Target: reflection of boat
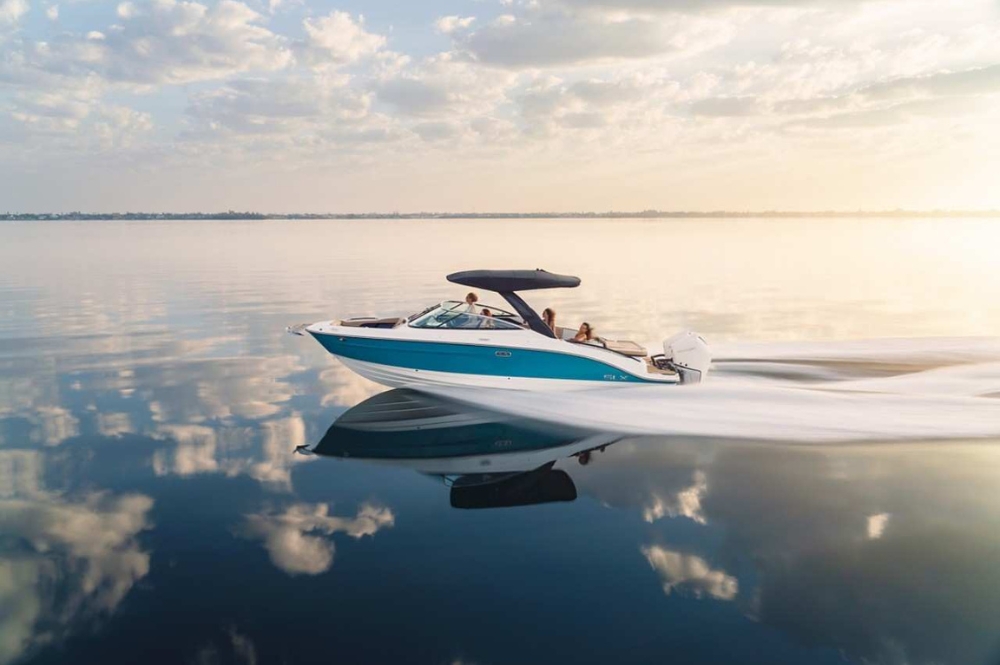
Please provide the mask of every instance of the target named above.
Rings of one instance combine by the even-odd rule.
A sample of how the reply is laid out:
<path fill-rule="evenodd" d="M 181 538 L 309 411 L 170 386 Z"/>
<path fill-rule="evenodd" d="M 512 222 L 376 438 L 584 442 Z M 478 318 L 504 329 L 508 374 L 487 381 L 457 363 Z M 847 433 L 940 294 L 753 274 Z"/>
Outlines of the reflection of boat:
<path fill-rule="evenodd" d="M 398 389 L 377 395 L 347 411 L 333 423 L 320 442 L 307 451 L 313 454 L 409 467 L 422 473 L 440 477 L 451 489 L 452 506 L 464 508 L 510 506 L 576 499 L 576 491 L 571 478 L 563 471 L 552 468 L 556 460 L 584 455 L 613 443 L 619 437 L 567 429 L 556 430 L 527 420 L 510 418 L 473 409 L 436 397 L 405 389 Z"/>
<path fill-rule="evenodd" d="M 372 318 L 317 322 L 290 330 L 299 334 L 309 333 L 350 368 L 368 379 L 390 386 L 474 386 L 536 390 L 592 387 L 596 385 L 675 384 L 699 381 L 707 371 L 711 359 L 703 338 L 689 331 L 664 340 L 664 354 L 649 356 L 644 348 L 632 342 L 597 339 L 583 343 L 572 343 L 561 329 L 551 330 L 516 292 L 529 290 L 577 287 L 580 279 L 539 270 L 490 271 L 478 270 L 447 275 L 450 282 L 496 292 L 510 304 L 514 313 L 492 306 L 446 301 L 406 318 Z"/>

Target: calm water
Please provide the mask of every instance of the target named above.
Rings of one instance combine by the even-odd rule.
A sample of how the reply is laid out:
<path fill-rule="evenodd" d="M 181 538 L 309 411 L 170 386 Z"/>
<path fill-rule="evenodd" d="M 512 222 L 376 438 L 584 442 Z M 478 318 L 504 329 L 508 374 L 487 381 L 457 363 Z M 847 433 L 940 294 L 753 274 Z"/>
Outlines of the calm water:
<path fill-rule="evenodd" d="M 454 221 L 0 224 L 0 662 L 647 663 L 1000 663 L 1000 437 L 970 437 L 989 430 L 1000 390 L 1000 220 L 676 221 Z M 352 375 L 311 340 L 284 334 L 285 325 L 339 316 L 405 314 L 464 292 L 442 278 L 456 269 L 538 267 L 580 275 L 584 287 L 529 299 L 538 307 L 554 306 L 565 325 L 586 319 L 606 335 L 653 342 L 682 327 L 700 330 L 725 358 L 714 380 L 784 391 L 792 382 L 849 381 L 855 397 L 887 384 L 921 392 L 919 437 L 862 398 L 837 398 L 839 423 L 892 440 L 834 445 L 804 426 L 822 414 L 762 400 L 748 411 L 769 428 L 747 431 L 748 415 L 720 436 L 671 435 L 670 423 L 699 419 L 668 407 L 649 413 L 658 435 L 603 431 L 593 422 L 623 423 L 635 413 L 589 401 L 578 419 L 542 402 L 544 422 L 509 417 L 520 405 L 441 406 L 460 421 L 446 430 L 380 432 L 368 400 L 385 390 Z M 295 447 L 320 443 L 322 455 L 293 454 Z M 965 431 L 954 414 L 963 408 L 976 428 Z"/>

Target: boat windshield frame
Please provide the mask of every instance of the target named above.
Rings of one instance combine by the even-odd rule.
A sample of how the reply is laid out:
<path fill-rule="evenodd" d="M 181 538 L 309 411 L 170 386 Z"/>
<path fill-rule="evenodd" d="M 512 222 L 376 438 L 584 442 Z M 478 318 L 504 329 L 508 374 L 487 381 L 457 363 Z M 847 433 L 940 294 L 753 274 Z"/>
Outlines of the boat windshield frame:
<path fill-rule="evenodd" d="M 505 310 L 491 306 L 474 305 L 474 312 L 469 312 L 467 303 L 460 301 L 443 301 L 437 305 L 430 307 L 407 319 L 407 327 L 419 329 L 444 330 L 526 330 L 518 316 Z M 482 310 L 489 310 L 496 315 L 488 317 L 481 314 Z M 448 318 L 440 318 L 445 314 Z"/>

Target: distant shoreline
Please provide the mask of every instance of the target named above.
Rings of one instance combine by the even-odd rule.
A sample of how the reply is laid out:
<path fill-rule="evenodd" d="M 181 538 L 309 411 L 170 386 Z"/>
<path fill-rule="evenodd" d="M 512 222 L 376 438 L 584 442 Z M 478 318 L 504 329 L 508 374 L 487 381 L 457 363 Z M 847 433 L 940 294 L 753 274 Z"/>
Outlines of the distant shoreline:
<path fill-rule="evenodd" d="M 230 210 L 225 212 L 161 213 L 130 212 L 120 213 L 0 213 L 0 221 L 112 221 L 116 220 L 155 221 L 246 220 L 324 220 L 459 219 L 648 219 L 771 218 L 775 219 L 788 218 L 1000 218 L 1000 210 L 921 211 L 915 210 L 861 211 L 666 211 L 650 210 L 627 212 L 542 212 L 520 213 L 489 212 L 481 213 L 440 213 L 432 212 L 398 213 L 297 213 L 277 214 Z"/>

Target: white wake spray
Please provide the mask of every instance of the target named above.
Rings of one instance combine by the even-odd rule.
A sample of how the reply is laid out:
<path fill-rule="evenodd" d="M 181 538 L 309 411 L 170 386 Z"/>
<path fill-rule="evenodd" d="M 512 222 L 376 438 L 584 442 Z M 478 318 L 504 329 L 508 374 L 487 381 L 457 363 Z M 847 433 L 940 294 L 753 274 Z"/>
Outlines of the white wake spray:
<path fill-rule="evenodd" d="M 465 403 L 527 418 L 625 434 L 731 438 L 793 442 L 839 442 L 1000 438 L 1000 339 L 930 339 L 850 342 L 743 345 L 722 348 L 707 380 L 700 385 L 619 387 L 570 392 L 540 393 L 500 390 L 434 389 L 435 393 Z"/>

